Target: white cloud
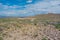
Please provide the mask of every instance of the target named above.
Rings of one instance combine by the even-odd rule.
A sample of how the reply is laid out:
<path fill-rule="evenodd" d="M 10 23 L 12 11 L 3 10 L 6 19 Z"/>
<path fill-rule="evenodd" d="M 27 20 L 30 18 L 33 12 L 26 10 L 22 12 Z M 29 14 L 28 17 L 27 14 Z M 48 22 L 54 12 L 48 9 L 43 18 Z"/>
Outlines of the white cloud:
<path fill-rule="evenodd" d="M 31 3 L 32 1 L 33 0 L 28 0 L 27 3 Z"/>
<path fill-rule="evenodd" d="M 26 8 L 22 10 L 20 9 L 18 10 L 17 8 L 22 8 L 22 6 L 14 5 L 12 6 L 4 5 L 0 3 L 0 8 L 4 8 L 3 9 L 2 13 L 0 10 L 0 14 L 3 13 L 1 14 L 5 14 L 9 16 L 10 15 L 18 15 L 22 14 L 26 15 L 24 14 L 28 15 L 32 15 L 44 13 L 44 12 L 47 13 L 51 12 L 52 13 L 60 13 L 60 7 L 59 3 L 60 5 L 60 0 L 53 0 L 52 2 L 52 0 L 48 2 L 47 0 L 45 1 L 40 2 L 33 4 L 25 5 Z M 28 0 L 31 1 L 33 0 Z"/>
<path fill-rule="evenodd" d="M 56 1 L 52 1 L 48 2 L 44 1 L 37 3 L 33 5 L 32 3 L 32 5 L 28 5 L 27 9 L 31 11 L 32 10 L 33 10 L 38 13 L 37 11 L 41 11 L 39 12 L 46 11 L 48 14 L 48 12 L 55 13 L 60 13 L 60 4 L 59 6 L 60 2 L 60 1 L 54 0 Z M 33 11 L 33 13 L 34 13 L 34 12 Z"/>

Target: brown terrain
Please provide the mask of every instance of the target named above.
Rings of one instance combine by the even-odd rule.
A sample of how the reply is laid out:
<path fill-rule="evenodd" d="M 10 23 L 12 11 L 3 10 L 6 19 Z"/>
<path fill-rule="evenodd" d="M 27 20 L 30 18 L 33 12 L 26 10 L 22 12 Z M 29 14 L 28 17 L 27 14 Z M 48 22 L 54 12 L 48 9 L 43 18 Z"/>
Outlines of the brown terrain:
<path fill-rule="evenodd" d="M 31 16 L 33 17 L 20 18 L 0 18 L 0 40 L 60 40 L 60 14 L 40 14 L 42 15 Z"/>

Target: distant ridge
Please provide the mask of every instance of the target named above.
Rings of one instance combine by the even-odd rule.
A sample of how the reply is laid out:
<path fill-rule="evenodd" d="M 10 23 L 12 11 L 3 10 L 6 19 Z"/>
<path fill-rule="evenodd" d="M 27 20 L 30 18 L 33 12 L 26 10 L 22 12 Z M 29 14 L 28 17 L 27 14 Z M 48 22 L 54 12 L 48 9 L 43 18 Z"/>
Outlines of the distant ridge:
<path fill-rule="evenodd" d="M 60 14 L 49 13 L 47 14 L 39 14 L 32 16 L 4 16 L 0 15 L 0 18 L 26 18 L 29 17 L 27 18 L 33 17 L 37 17 L 35 18 L 41 17 L 39 18 L 43 17 L 41 18 L 46 17 L 52 17 L 52 16 L 54 17 L 58 17 L 59 16 L 60 18 Z"/>
<path fill-rule="evenodd" d="M 4 18 L 8 16 L 4 16 L 0 15 L 0 18 Z"/>

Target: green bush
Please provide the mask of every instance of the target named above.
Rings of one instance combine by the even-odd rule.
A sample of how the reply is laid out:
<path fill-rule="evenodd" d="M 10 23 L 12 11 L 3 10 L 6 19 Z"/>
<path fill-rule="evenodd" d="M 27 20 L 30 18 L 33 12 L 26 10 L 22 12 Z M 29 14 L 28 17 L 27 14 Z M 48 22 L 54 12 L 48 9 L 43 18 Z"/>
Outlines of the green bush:
<path fill-rule="evenodd" d="M 55 28 L 59 29 L 60 31 L 60 24 L 55 24 Z"/>
<path fill-rule="evenodd" d="M 3 40 L 2 36 L 1 38 L 0 36 L 0 40 Z"/>
<path fill-rule="evenodd" d="M 45 38 L 41 39 L 44 40 L 48 40 Z"/>

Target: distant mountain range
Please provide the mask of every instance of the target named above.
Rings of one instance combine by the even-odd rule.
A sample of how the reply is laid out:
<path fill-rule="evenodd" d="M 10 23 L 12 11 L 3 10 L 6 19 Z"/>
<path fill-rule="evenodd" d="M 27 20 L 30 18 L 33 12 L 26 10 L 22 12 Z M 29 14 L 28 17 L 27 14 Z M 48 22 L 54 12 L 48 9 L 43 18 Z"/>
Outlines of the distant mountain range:
<path fill-rule="evenodd" d="M 4 16 L 0 15 L 0 18 L 4 18 L 8 16 Z"/>
<path fill-rule="evenodd" d="M 60 18 L 60 14 L 57 14 L 49 13 L 47 14 L 41 14 L 33 16 L 4 16 L 0 15 L 0 18 L 19 18 L 30 17 L 53 17 L 51 16 L 55 17 L 58 17 L 59 16 Z"/>
<path fill-rule="evenodd" d="M 0 15 L 0 18 L 23 18 L 25 17 L 17 16 L 4 16 Z"/>

